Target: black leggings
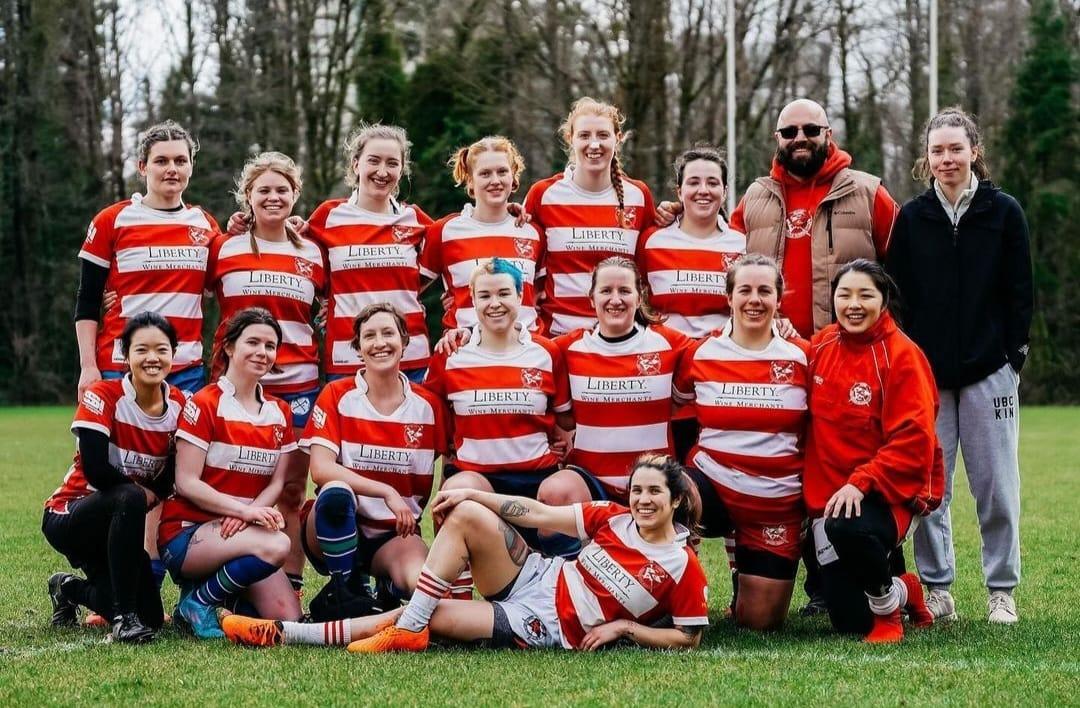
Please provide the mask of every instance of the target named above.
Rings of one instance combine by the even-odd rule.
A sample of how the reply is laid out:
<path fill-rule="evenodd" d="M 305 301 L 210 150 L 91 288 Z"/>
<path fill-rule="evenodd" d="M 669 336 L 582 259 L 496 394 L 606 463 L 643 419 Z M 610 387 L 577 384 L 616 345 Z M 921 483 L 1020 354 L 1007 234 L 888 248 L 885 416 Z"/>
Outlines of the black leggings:
<path fill-rule="evenodd" d="M 865 594 L 880 596 L 886 593 L 892 584 L 892 577 L 904 573 L 904 562 L 902 552 L 898 545 L 896 523 L 889 507 L 880 496 L 872 494 L 865 497 L 861 504 L 861 515 L 853 518 L 829 518 L 824 523 L 825 532 L 839 559 L 820 567 L 821 587 L 833 626 L 837 631 L 864 634 L 870 631 L 874 620 Z"/>
<path fill-rule="evenodd" d="M 68 504 L 68 513 L 61 514 L 46 510 L 41 528 L 49 544 L 68 558 L 71 565 L 84 571 L 87 580 L 70 581 L 62 586 L 65 597 L 111 620 L 118 614 L 136 612 L 142 622 L 155 630 L 163 624 L 163 610 L 159 591 L 153 576 L 149 557 L 144 549 L 144 535 L 147 506 L 144 492 L 135 484 L 121 484 L 103 491 L 98 491 Z"/>

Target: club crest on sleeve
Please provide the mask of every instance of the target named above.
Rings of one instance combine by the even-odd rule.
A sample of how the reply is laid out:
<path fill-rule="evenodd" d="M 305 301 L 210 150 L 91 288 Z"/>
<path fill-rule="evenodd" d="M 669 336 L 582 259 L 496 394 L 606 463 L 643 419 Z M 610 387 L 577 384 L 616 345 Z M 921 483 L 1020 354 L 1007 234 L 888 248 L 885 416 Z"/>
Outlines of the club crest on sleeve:
<path fill-rule="evenodd" d="M 856 382 L 851 388 L 849 392 L 849 399 L 851 403 L 860 406 L 868 406 L 872 398 L 872 392 L 868 384 L 864 382 Z"/>
<path fill-rule="evenodd" d="M 661 356 L 659 352 L 652 352 L 654 353 L 638 354 L 636 362 L 637 370 L 639 374 L 645 376 L 652 375 L 656 375 L 660 373 L 661 365 Z"/>
<path fill-rule="evenodd" d="M 423 427 L 420 425 L 406 425 L 404 428 L 405 443 L 407 447 L 413 449 L 418 448 L 421 442 L 423 434 Z"/>
<path fill-rule="evenodd" d="M 303 277 L 312 277 L 314 265 L 305 259 L 301 258 L 295 258 L 294 263 L 297 274 Z"/>
<path fill-rule="evenodd" d="M 326 423 L 326 412 L 317 404 L 312 408 L 311 419 L 314 423 L 315 427 L 322 429 Z"/>
<path fill-rule="evenodd" d="M 793 380 L 795 369 L 795 364 L 791 361 L 771 361 L 770 374 L 772 383 L 783 384 L 788 384 Z"/>
<path fill-rule="evenodd" d="M 548 632 L 542 621 L 535 615 L 529 615 L 523 620 L 522 625 L 524 630 L 527 635 L 535 640 L 540 640 L 544 639 L 548 636 Z"/>
<path fill-rule="evenodd" d="M 194 401 L 189 399 L 186 403 L 183 412 L 184 419 L 191 425 L 197 425 L 201 412 L 197 405 Z"/>
<path fill-rule="evenodd" d="M 99 396 L 91 390 L 88 390 L 83 393 L 82 404 L 87 410 L 96 415 L 102 415 L 105 407 L 105 401 Z"/>
<path fill-rule="evenodd" d="M 200 246 L 208 244 L 210 240 L 210 234 L 204 229 L 192 226 L 194 227 L 189 227 L 188 234 L 193 245 Z"/>
<path fill-rule="evenodd" d="M 540 369 L 534 368 L 529 368 L 521 370 L 521 381 L 523 386 L 528 389 L 540 389 L 542 384 L 543 377 L 543 373 Z"/>

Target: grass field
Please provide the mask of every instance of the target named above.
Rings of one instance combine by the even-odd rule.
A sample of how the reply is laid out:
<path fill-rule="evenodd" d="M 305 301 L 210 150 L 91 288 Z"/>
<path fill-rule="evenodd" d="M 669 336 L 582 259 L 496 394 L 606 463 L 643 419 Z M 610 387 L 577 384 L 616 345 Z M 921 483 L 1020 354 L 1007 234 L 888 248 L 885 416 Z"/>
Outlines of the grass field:
<path fill-rule="evenodd" d="M 988 626 L 973 506 L 962 474 L 958 478 L 954 513 L 960 581 L 954 588 L 961 621 L 910 634 L 903 645 L 881 649 L 831 634 L 824 619 L 791 619 L 782 633 L 765 636 L 738 631 L 718 618 L 730 591 L 722 545 L 707 541 L 703 553 L 712 584 L 713 623 L 699 652 L 678 653 L 620 650 L 589 654 L 479 650 L 440 650 L 421 655 L 355 658 L 340 650 L 293 647 L 255 652 L 219 642 L 197 643 L 167 628 L 152 646 L 135 647 L 101 644 L 102 631 L 50 629 L 45 579 L 65 564 L 40 535 L 41 502 L 58 484 L 69 463 L 74 442 L 67 431 L 71 411 L 64 408 L 0 409 L 0 706 L 29 706 L 44 703 L 367 705 L 747 704 L 751 705 L 1010 704 L 1051 705 L 1080 704 L 1080 545 L 1080 510 L 1080 408 L 1036 408 L 1023 410 L 1022 438 L 1024 581 L 1017 593 L 1022 622 L 1013 628 Z M 166 583 L 166 608 L 176 601 L 176 588 Z M 308 569 L 309 596 L 318 576 Z"/>

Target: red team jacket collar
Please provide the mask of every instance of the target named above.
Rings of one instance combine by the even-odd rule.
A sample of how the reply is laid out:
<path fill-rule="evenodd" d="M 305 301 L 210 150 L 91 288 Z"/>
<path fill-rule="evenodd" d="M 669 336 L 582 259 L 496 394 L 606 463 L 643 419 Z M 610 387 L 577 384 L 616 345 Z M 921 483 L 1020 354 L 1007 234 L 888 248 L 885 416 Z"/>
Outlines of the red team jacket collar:
<path fill-rule="evenodd" d="M 784 167 L 778 163 L 774 156 L 770 175 L 773 179 L 781 183 L 788 188 L 796 188 L 822 182 L 831 182 L 839 171 L 850 166 L 852 162 L 851 155 L 839 148 L 835 142 L 830 142 L 829 152 L 824 164 L 817 174 L 811 179 L 806 181 L 801 181 L 790 175 Z"/>

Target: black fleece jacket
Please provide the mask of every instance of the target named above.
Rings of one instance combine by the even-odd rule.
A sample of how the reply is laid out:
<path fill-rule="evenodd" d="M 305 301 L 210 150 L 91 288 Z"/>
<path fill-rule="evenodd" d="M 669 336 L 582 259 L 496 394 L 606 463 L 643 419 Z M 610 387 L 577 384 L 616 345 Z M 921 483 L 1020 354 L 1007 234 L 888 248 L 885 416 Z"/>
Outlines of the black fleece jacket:
<path fill-rule="evenodd" d="M 903 205 L 893 231 L 886 259 L 886 267 L 899 286 L 901 298 L 900 314 L 904 331 L 925 351 L 940 389 L 955 389 L 980 381 L 1007 362 L 1019 373 L 1027 357 L 1033 306 L 1032 270 L 1028 227 L 1020 203 L 988 181 L 981 181 L 968 209 L 954 225 L 932 188 Z"/>

